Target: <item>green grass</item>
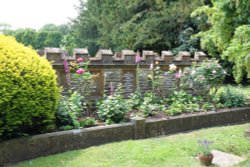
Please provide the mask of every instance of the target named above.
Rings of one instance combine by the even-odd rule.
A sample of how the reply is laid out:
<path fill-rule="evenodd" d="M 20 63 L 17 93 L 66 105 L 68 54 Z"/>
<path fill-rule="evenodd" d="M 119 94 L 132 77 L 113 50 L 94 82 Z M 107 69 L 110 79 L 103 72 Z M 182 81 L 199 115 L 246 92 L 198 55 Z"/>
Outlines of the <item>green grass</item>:
<path fill-rule="evenodd" d="M 71 151 L 55 155 L 40 158 L 24 162 L 17 165 L 14 167 L 89 167 L 199 167 L 200 163 L 195 157 L 199 151 L 198 152 L 197 140 L 206 138 L 206 139 L 214 141 L 213 149 L 217 149 L 223 151 L 246 157 L 248 160 L 237 167 L 246 167 L 250 166 L 250 139 L 245 137 L 244 136 L 244 131 L 250 127 L 250 123 L 247 124 L 219 127 L 206 129 L 180 134 L 158 138 L 154 138 L 142 140 L 132 141 L 133 140 L 128 141 L 113 143 L 81 150 Z"/>

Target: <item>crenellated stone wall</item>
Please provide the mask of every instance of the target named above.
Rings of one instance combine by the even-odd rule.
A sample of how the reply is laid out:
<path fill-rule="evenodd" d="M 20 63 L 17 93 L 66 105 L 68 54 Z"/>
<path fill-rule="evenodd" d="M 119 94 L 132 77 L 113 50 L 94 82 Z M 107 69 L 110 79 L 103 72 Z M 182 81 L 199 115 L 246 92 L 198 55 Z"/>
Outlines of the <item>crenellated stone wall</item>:
<path fill-rule="evenodd" d="M 95 78 L 95 85 L 92 91 L 92 96 L 95 100 L 101 97 L 105 89 L 109 90 L 111 86 L 115 88 L 119 84 L 117 83 L 122 83 L 124 86 L 126 96 L 135 91 L 137 84 L 141 85 L 140 86 L 140 91 L 144 92 L 151 89 L 150 82 L 147 77 L 151 72 L 149 69 L 151 63 L 157 62 L 163 71 L 168 71 L 169 65 L 174 64 L 180 69 L 189 66 L 194 62 L 198 63 L 202 61 L 208 57 L 202 52 L 195 52 L 194 56 L 187 52 L 181 52 L 177 55 L 173 55 L 172 51 L 162 51 L 160 55 L 153 51 L 143 50 L 141 53 L 130 50 L 123 50 L 120 52 L 113 53 L 111 49 L 100 49 L 94 57 L 90 57 L 88 50 L 85 48 L 78 48 L 73 50 L 73 56 L 69 56 L 66 52 L 59 48 L 45 48 L 44 52 L 45 56 L 48 60 L 52 62 L 53 66 L 56 71 L 58 77 L 58 81 L 59 85 L 64 87 L 65 89 L 69 88 L 66 80 L 66 74 L 64 70 L 64 66 L 63 61 L 66 60 L 69 62 L 74 61 L 80 57 L 90 61 L 89 68 L 90 72 L 94 74 L 98 74 L 98 78 Z M 164 90 L 166 94 L 173 87 L 173 83 L 174 79 L 172 75 L 166 74 L 164 77 L 165 79 Z M 137 65 L 136 60 L 136 55 L 140 55 L 140 61 Z M 139 63 L 140 71 L 139 73 L 136 70 Z M 71 84 L 72 87 L 77 86 L 81 86 L 76 84 Z M 139 83 L 136 82 L 137 75 L 139 74 L 138 79 Z"/>

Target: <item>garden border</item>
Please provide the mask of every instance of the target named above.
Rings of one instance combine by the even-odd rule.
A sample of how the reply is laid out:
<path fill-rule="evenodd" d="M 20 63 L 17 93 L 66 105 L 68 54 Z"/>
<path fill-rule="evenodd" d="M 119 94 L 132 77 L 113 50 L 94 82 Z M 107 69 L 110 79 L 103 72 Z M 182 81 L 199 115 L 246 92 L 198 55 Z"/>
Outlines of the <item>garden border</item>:
<path fill-rule="evenodd" d="M 64 152 L 69 150 L 80 149 L 111 142 L 134 139 L 140 139 L 154 137 L 192 130 L 214 126 L 241 123 L 248 121 L 250 121 L 250 106 L 239 108 L 227 109 L 216 112 L 198 113 L 187 115 L 174 117 L 167 119 L 153 119 L 135 118 L 129 123 L 105 126 L 102 126 L 75 130 L 63 131 L 45 134 L 37 135 L 29 137 L 15 139 L 4 141 L 0 143 L 0 166 L 4 166 L 8 164 L 39 157 Z"/>

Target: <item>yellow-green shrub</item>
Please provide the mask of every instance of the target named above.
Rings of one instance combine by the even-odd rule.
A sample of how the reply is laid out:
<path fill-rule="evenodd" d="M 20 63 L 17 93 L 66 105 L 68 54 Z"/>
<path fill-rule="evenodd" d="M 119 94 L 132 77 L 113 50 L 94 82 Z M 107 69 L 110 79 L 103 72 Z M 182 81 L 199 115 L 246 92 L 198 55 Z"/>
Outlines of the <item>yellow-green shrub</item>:
<path fill-rule="evenodd" d="M 55 72 L 52 68 L 51 64 L 45 59 L 38 56 L 34 50 L 16 42 L 14 38 L 0 35 L 0 138 L 6 138 L 19 136 L 23 134 L 30 134 L 46 132 L 54 128 L 55 116 L 55 111 L 59 96 L 59 89 L 57 85 Z"/>

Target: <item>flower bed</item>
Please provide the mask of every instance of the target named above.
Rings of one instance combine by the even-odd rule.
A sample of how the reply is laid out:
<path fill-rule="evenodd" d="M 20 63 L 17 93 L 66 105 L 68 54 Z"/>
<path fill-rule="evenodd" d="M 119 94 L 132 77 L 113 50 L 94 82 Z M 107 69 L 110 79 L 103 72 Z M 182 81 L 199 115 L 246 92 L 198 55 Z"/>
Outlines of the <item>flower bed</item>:
<path fill-rule="evenodd" d="M 250 120 L 250 107 L 244 107 L 240 108 L 236 108 L 225 110 L 218 112 L 197 113 L 188 115 L 176 116 L 169 119 L 150 119 L 146 120 L 142 118 L 134 118 L 131 123 L 120 124 L 87 128 L 75 130 L 71 130 L 51 133 L 16 139 L 9 140 L 1 142 L 0 145 L 0 166 L 6 164 L 34 158 L 38 157 L 62 152 L 75 149 L 85 148 L 96 145 L 117 141 L 133 139 L 137 139 L 154 137 L 193 130 L 207 127 L 239 123 L 242 123 Z"/>

